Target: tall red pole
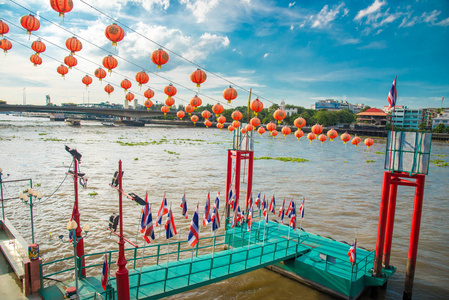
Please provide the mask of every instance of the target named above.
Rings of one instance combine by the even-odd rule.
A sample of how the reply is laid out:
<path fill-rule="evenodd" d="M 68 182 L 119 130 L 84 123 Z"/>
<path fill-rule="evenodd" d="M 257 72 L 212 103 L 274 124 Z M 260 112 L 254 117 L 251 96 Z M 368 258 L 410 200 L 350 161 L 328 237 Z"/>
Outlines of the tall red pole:
<path fill-rule="evenodd" d="M 232 154 L 231 150 L 228 150 L 227 157 L 227 170 L 226 189 L 226 220 L 230 217 L 230 213 L 229 200 L 231 199 L 228 199 L 231 185 L 232 177 Z"/>
<path fill-rule="evenodd" d="M 235 150 L 236 161 L 235 180 L 235 193 L 236 197 L 235 204 L 233 204 L 237 207 L 239 203 L 240 185 L 240 179 L 241 161 L 241 152 L 237 150 L 236 152 Z"/>
<path fill-rule="evenodd" d="M 77 243 L 77 256 L 79 257 L 83 257 L 81 263 L 81 273 L 80 277 L 86 277 L 85 261 L 84 254 L 84 240 L 81 236 L 82 230 L 80 224 L 80 216 L 78 198 L 78 173 L 79 165 L 78 167 L 79 161 L 74 157 L 73 156 L 74 166 L 74 183 L 75 205 L 75 215 L 74 215 L 77 226 L 75 233 L 76 237 L 80 240 Z"/>
<path fill-rule="evenodd" d="M 410 238 L 405 281 L 405 285 L 403 295 L 403 299 L 412 299 L 412 294 L 415 271 L 416 262 L 418 247 L 419 236 L 421 219 L 423 202 L 423 198 L 425 181 L 425 175 L 419 174 L 416 177 L 416 183 L 414 204 Z"/>
<path fill-rule="evenodd" d="M 119 254 L 117 262 L 118 268 L 116 272 L 117 297 L 118 299 L 123 300 L 130 300 L 129 281 L 129 273 L 126 267 L 127 262 L 125 257 L 124 248 L 125 243 L 123 233 L 123 221 L 122 198 L 122 162 L 120 159 L 119 164 L 119 173 L 118 177 L 119 181 L 119 204 L 120 236 L 118 244 L 119 244 Z"/>
<path fill-rule="evenodd" d="M 374 272 L 374 276 L 378 277 L 382 276 L 381 272 L 382 268 L 382 260 L 385 237 L 385 232 L 387 216 L 388 208 L 389 197 L 391 177 L 391 172 L 384 171 L 384 173 L 381 199 L 379 216 L 378 229 L 376 248 L 374 266 L 373 270 Z"/>
<path fill-rule="evenodd" d="M 391 185 L 390 198 L 388 208 L 388 212 L 386 228 L 385 241 L 383 257 L 383 263 L 385 268 L 389 268 L 391 248 L 392 242 L 393 231 L 395 214 L 396 202 L 398 185 L 394 181 Z"/>
<path fill-rule="evenodd" d="M 251 196 L 252 192 L 252 184 L 253 166 L 253 158 L 254 152 L 252 151 L 250 151 L 246 154 L 248 154 L 248 169 L 247 188 L 247 199 L 249 200 Z M 249 211 L 250 208 L 248 207 L 247 206 L 246 211 Z M 248 205 L 248 200 L 247 203 Z"/>

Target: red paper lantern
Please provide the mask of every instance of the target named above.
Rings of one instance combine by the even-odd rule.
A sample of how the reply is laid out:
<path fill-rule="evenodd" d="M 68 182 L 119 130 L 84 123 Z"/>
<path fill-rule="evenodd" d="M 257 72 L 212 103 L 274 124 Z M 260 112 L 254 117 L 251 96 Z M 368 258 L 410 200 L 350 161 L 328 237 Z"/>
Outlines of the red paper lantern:
<path fill-rule="evenodd" d="M 193 83 L 196 83 L 196 86 L 199 88 L 202 82 L 203 83 L 207 79 L 207 75 L 206 74 L 203 70 L 199 69 L 197 69 L 197 70 L 191 73 L 190 78 Z"/>
<path fill-rule="evenodd" d="M 324 141 L 325 142 L 327 139 L 326 135 L 322 134 L 321 133 L 318 137 L 318 139 L 321 143 L 322 145 Z"/>
<path fill-rule="evenodd" d="M 217 122 L 223 124 L 226 122 L 226 117 L 222 115 L 221 116 L 217 118 Z"/>
<path fill-rule="evenodd" d="M 181 119 L 182 121 L 182 119 L 185 115 L 184 111 L 180 110 L 182 111 L 178 111 L 177 113 L 177 117 Z"/>
<path fill-rule="evenodd" d="M 242 134 L 245 134 L 247 131 L 248 130 L 244 127 L 243 126 L 241 130 L 240 130 Z"/>
<path fill-rule="evenodd" d="M 258 128 L 258 132 L 260 135 L 264 135 L 262 134 L 265 133 L 265 128 L 261 126 L 261 127 Z"/>
<path fill-rule="evenodd" d="M 166 115 L 170 110 L 170 107 L 169 107 L 165 105 L 161 107 L 161 110 L 164 114 L 165 117 Z"/>
<path fill-rule="evenodd" d="M 321 125 L 319 124 L 314 124 L 316 125 L 312 126 L 311 131 L 316 135 L 318 135 L 322 133 L 323 129 Z"/>
<path fill-rule="evenodd" d="M 109 95 L 114 91 L 114 87 L 112 85 L 108 84 L 104 87 L 104 89 L 108 94 Z"/>
<path fill-rule="evenodd" d="M 218 129 L 219 128 L 220 131 L 224 126 L 225 125 L 221 123 L 217 123 L 216 125 Z"/>
<path fill-rule="evenodd" d="M 250 109 L 254 111 L 256 117 L 259 112 L 263 110 L 263 104 L 257 97 L 256 99 L 252 101 L 250 105 Z"/>
<path fill-rule="evenodd" d="M 61 64 L 57 69 L 57 72 L 63 76 L 61 77 L 65 77 L 65 73 L 66 74 L 68 73 L 68 69 L 65 65 Z"/>
<path fill-rule="evenodd" d="M 0 34 L 3 38 L 3 35 L 9 32 L 9 27 L 6 23 L 1 20 L 0 21 Z"/>
<path fill-rule="evenodd" d="M 148 88 L 144 93 L 144 95 L 148 100 L 152 98 L 153 96 L 154 98 L 154 91 Z"/>
<path fill-rule="evenodd" d="M 224 109 L 222 105 L 220 103 L 216 103 L 214 106 L 213 104 L 212 111 L 215 113 L 216 117 L 222 113 Z"/>
<path fill-rule="evenodd" d="M 291 129 L 287 126 L 284 126 L 281 131 L 282 131 L 282 134 L 283 132 L 285 138 L 287 138 L 285 137 L 291 133 Z"/>
<path fill-rule="evenodd" d="M 205 120 L 204 124 L 206 127 L 207 128 L 211 126 L 212 124 L 210 120 Z"/>
<path fill-rule="evenodd" d="M 255 117 L 250 120 L 250 124 L 255 127 L 259 126 L 260 124 L 261 123 L 259 118 Z"/>
<path fill-rule="evenodd" d="M 53 9 L 54 10 L 59 13 L 59 16 L 64 18 L 65 14 L 65 13 L 70 12 L 73 8 L 73 4 L 72 0 L 50 0 L 50 4 Z"/>
<path fill-rule="evenodd" d="M 236 129 L 235 128 L 233 125 L 229 125 L 228 128 L 229 131 L 232 132 Z"/>
<path fill-rule="evenodd" d="M 275 123 L 271 122 L 267 124 L 266 127 L 269 132 L 273 132 L 271 131 L 276 130 L 277 127 Z"/>
<path fill-rule="evenodd" d="M 161 49 L 157 49 L 159 50 L 155 50 L 151 55 L 151 59 L 153 63 L 157 65 L 157 69 L 161 69 L 161 66 L 167 63 L 169 59 L 169 57 L 168 53 Z"/>
<path fill-rule="evenodd" d="M 66 45 L 67 49 L 71 51 L 71 55 L 75 55 L 74 54 L 82 49 L 82 45 L 81 41 L 80 41 L 75 37 L 71 37 L 66 40 Z"/>
<path fill-rule="evenodd" d="M 230 104 L 232 100 L 234 100 L 238 95 L 237 91 L 233 88 L 230 85 L 228 88 L 223 91 L 223 96 L 226 101 L 227 99 L 227 103 Z"/>
<path fill-rule="evenodd" d="M 298 118 L 294 120 L 294 124 L 297 128 L 301 128 L 305 126 L 306 124 L 306 122 L 304 118 L 300 117 L 298 117 Z"/>
<path fill-rule="evenodd" d="M 141 71 L 137 73 L 135 77 L 136 81 L 138 82 L 140 87 L 144 84 L 146 84 L 149 80 L 149 76 L 143 71 Z"/>
<path fill-rule="evenodd" d="M 36 66 L 41 64 L 42 62 L 42 60 L 40 56 L 36 54 L 32 54 L 30 57 L 30 61 L 34 64 L 35 68 Z"/>
<path fill-rule="evenodd" d="M 8 53 L 6 52 L 12 48 L 12 45 L 10 41 L 4 38 L 5 39 L 0 40 L 0 48 L 4 50 L 4 53 Z"/>
<path fill-rule="evenodd" d="M 202 102 L 202 101 L 196 94 L 190 101 L 190 105 L 195 109 L 200 106 L 201 106 Z"/>
<path fill-rule="evenodd" d="M 125 99 L 129 101 L 130 102 L 135 98 L 134 94 L 130 92 L 128 92 L 125 97 Z"/>
<path fill-rule="evenodd" d="M 82 83 L 86 85 L 86 90 L 87 88 L 93 81 L 93 80 L 90 76 L 86 74 L 82 79 Z"/>
<path fill-rule="evenodd" d="M 169 97 L 165 100 L 165 103 L 170 109 L 172 105 L 173 106 L 175 102 L 174 98 L 170 97 Z"/>
<path fill-rule="evenodd" d="M 351 143 L 352 144 L 356 146 L 359 146 L 357 145 L 361 142 L 361 138 L 356 135 L 352 140 Z"/>
<path fill-rule="evenodd" d="M 235 128 L 239 128 L 240 126 L 240 122 L 236 120 L 232 122 L 232 126 Z"/>
<path fill-rule="evenodd" d="M 23 28 L 24 28 L 27 30 L 27 34 L 31 35 L 31 32 L 34 31 L 38 30 L 40 27 L 40 23 L 38 19 L 36 18 L 31 14 L 30 15 L 26 15 L 22 17 L 20 21 Z"/>
<path fill-rule="evenodd" d="M 278 108 L 273 114 L 274 119 L 278 121 L 278 123 L 279 125 L 286 116 L 286 112 L 279 108 Z"/>
<path fill-rule="evenodd" d="M 201 114 L 203 118 L 207 120 L 211 117 L 211 114 L 208 110 L 204 110 Z"/>
<path fill-rule="evenodd" d="M 335 139 L 338 135 L 337 131 L 333 129 L 330 129 L 327 133 L 327 135 L 330 139 L 332 142 L 334 138 Z"/>
<path fill-rule="evenodd" d="M 237 121 L 241 120 L 243 116 L 242 113 L 237 110 L 235 111 L 231 114 L 232 119 Z"/>
<path fill-rule="evenodd" d="M 254 128 L 253 125 L 249 124 L 247 124 L 246 127 L 245 127 L 248 132 L 251 132 L 253 129 Z"/>
<path fill-rule="evenodd" d="M 106 77 L 106 71 L 100 67 L 95 70 L 94 75 L 98 78 L 99 78 L 100 81 L 102 81 L 102 79 Z"/>
<path fill-rule="evenodd" d="M 316 136 L 313 132 L 309 132 L 311 133 L 308 133 L 307 137 L 310 141 L 311 143 L 316 137 Z"/>
<path fill-rule="evenodd" d="M 118 61 L 111 55 L 107 55 L 109 56 L 104 57 L 102 62 L 104 67 L 107 69 L 110 74 L 112 73 L 112 69 L 116 68 L 118 64 Z"/>
<path fill-rule="evenodd" d="M 105 36 L 112 42 L 112 46 L 115 47 L 117 46 L 117 42 L 121 41 L 124 37 L 125 33 L 123 29 L 118 25 L 115 23 L 113 23 L 113 24 L 106 27 L 105 32 Z"/>
<path fill-rule="evenodd" d="M 77 65 L 77 59 L 71 55 L 64 57 L 64 63 L 70 68 L 68 69 L 72 69 L 72 67 Z"/>
<path fill-rule="evenodd" d="M 271 134 L 274 139 L 278 134 L 277 130 L 273 130 L 272 132 L 271 130 Z"/>
<path fill-rule="evenodd" d="M 175 95 L 176 95 L 177 91 L 177 89 L 171 84 L 170 84 L 164 88 L 164 92 L 167 96 L 171 97 Z"/>
<path fill-rule="evenodd" d="M 147 107 L 147 110 L 151 110 L 149 109 L 153 106 L 153 102 L 151 100 L 147 99 L 144 103 L 144 106 Z"/>
<path fill-rule="evenodd" d="M 185 108 L 185 110 L 189 115 L 189 117 L 194 110 L 194 107 L 192 105 L 188 104 Z"/>
<path fill-rule="evenodd" d="M 304 132 L 301 130 L 299 129 L 295 131 L 295 135 L 297 138 L 299 142 L 300 138 L 304 135 Z"/>
<path fill-rule="evenodd" d="M 125 79 L 121 81 L 121 86 L 124 90 L 126 93 L 128 89 L 131 88 L 132 84 L 128 79 Z"/>
<path fill-rule="evenodd" d="M 367 147 L 369 149 L 374 143 L 373 139 L 369 138 L 366 138 L 364 141 L 364 143 Z"/>
<path fill-rule="evenodd" d="M 32 43 L 31 47 L 38 55 L 46 50 L 46 45 L 39 39 Z"/>
<path fill-rule="evenodd" d="M 346 144 L 351 138 L 351 136 L 346 132 L 340 136 L 341 140 L 344 142 L 345 146 Z"/>
<path fill-rule="evenodd" d="M 194 126 L 199 119 L 198 116 L 194 115 L 192 117 L 191 115 L 191 120 L 194 124 Z"/>

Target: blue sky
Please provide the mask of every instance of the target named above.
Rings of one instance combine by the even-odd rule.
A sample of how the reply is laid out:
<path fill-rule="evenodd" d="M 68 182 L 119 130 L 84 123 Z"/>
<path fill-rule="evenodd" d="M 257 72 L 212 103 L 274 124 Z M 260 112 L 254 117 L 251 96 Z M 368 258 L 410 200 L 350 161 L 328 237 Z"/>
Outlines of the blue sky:
<path fill-rule="evenodd" d="M 287 104 L 299 105 L 308 108 L 317 100 L 332 98 L 381 108 L 387 104 L 387 95 L 394 77 L 398 76 L 398 104 L 413 107 L 440 107 L 442 95 L 449 99 L 449 59 L 447 53 L 449 38 L 449 2 L 445 0 L 389 1 L 372 0 L 364 1 L 273 1 L 251 0 L 232 1 L 208 0 L 94 0 L 88 1 L 74 0 L 74 9 L 66 14 L 64 25 L 47 0 L 0 0 L 0 17 L 10 26 L 10 32 L 4 36 L 12 41 L 13 47 L 6 56 L 0 54 L 0 80 L 1 98 L 12 104 L 22 104 L 24 87 L 28 104 L 44 104 L 46 94 L 50 95 L 53 103 L 74 102 L 93 102 L 108 101 L 123 104 L 124 92 L 118 86 L 109 98 L 103 90 L 104 84 L 95 79 L 87 91 L 80 79 L 88 72 L 91 76 L 104 57 L 115 50 L 104 35 L 104 29 L 112 23 L 111 19 L 83 3 L 88 2 L 94 7 L 136 31 L 125 29 L 125 38 L 118 44 L 117 53 L 119 64 L 115 72 L 104 80 L 118 85 L 125 76 L 133 81 L 132 91 L 141 104 L 144 98 L 134 79 L 134 74 L 144 68 L 150 76 L 149 86 L 157 91 L 154 100 L 164 101 L 166 97 L 161 91 L 170 81 L 191 89 L 178 88 L 177 103 L 184 104 L 194 96 L 196 89 L 189 76 L 196 66 L 170 53 L 170 61 L 155 75 L 156 67 L 150 60 L 150 53 L 158 48 L 154 41 L 219 76 L 208 74 L 208 78 L 201 88 L 203 102 L 214 104 L 218 101 L 224 101 L 220 93 L 230 84 L 221 78 L 234 82 L 239 95 L 231 106 L 247 104 L 249 89 L 262 98 L 265 106 L 285 100 Z M 74 33 L 83 39 L 83 49 L 78 55 L 78 70 L 71 70 L 64 81 L 55 70 L 68 53 L 65 49 L 65 41 Z M 38 36 L 46 39 L 47 51 L 42 65 L 35 68 L 29 60 L 32 50 L 28 47 Z M 40 16 L 41 28 L 29 40 L 19 22 L 21 16 L 29 13 L 26 8 Z M 149 38 L 143 39 L 137 32 Z M 59 27 L 46 20 L 54 21 Z"/>

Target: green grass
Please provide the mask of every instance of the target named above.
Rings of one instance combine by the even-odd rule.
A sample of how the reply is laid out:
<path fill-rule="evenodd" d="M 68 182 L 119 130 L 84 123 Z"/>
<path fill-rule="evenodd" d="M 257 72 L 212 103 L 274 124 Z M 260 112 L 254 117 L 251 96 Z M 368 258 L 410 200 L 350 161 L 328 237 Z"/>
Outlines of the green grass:
<path fill-rule="evenodd" d="M 431 162 L 437 166 L 438 167 L 445 167 L 449 166 L 449 163 L 445 161 L 438 159 L 434 160 L 430 160 L 430 162 Z"/>
<path fill-rule="evenodd" d="M 373 163 L 376 161 L 374 160 L 366 160 L 366 163 Z"/>
<path fill-rule="evenodd" d="M 94 191 L 94 192 L 89 193 L 89 196 L 95 197 L 94 196 L 98 195 L 98 193 Z"/>
<path fill-rule="evenodd" d="M 169 154 L 171 154 L 179 156 L 181 154 L 173 151 L 165 150 L 163 150 Z"/>
<path fill-rule="evenodd" d="M 272 157 L 264 156 L 262 157 L 254 158 L 254 160 L 277 160 L 285 162 L 306 162 L 310 160 L 308 160 L 303 158 L 285 157 Z"/>
<path fill-rule="evenodd" d="M 383 152 L 375 152 L 375 154 L 385 155 L 387 153 Z"/>

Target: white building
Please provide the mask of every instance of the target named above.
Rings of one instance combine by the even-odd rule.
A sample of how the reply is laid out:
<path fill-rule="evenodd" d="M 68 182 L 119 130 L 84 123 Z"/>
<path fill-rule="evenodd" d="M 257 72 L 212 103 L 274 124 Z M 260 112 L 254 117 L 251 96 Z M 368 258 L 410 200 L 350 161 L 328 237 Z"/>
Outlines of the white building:
<path fill-rule="evenodd" d="M 440 124 L 442 124 L 446 127 L 448 127 L 449 125 L 449 110 L 444 110 L 442 114 L 435 118 L 433 118 L 432 123 L 432 129 L 433 129 Z"/>
<path fill-rule="evenodd" d="M 292 108 L 286 109 L 285 105 L 285 101 L 283 99 L 280 104 L 280 108 L 285 111 L 287 116 L 291 116 L 292 114 L 296 114 L 298 113 L 298 109 L 296 108 Z"/>

